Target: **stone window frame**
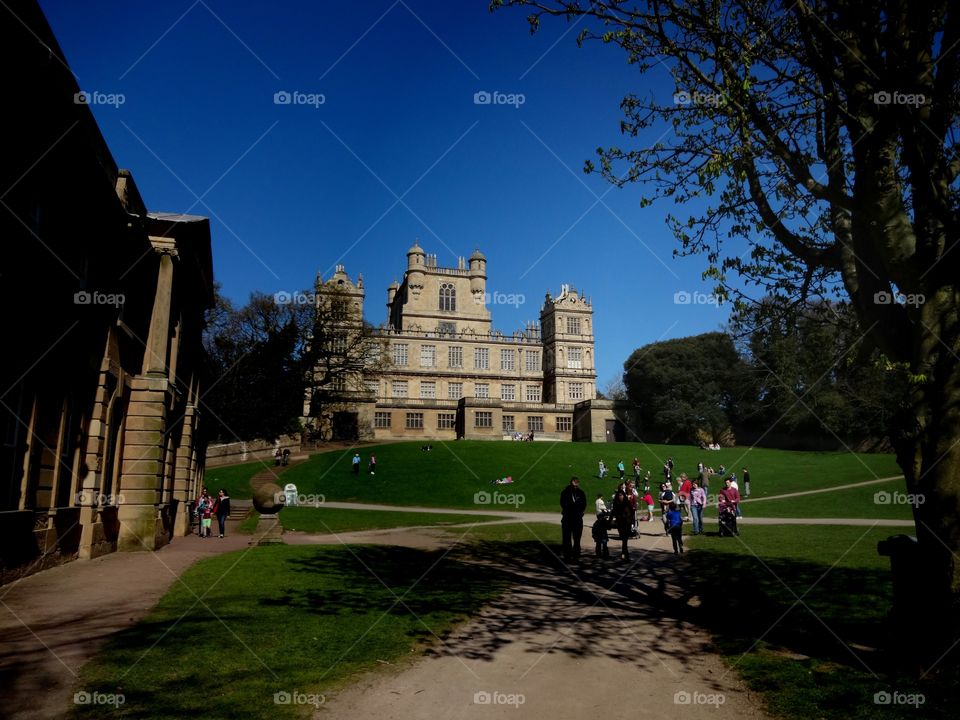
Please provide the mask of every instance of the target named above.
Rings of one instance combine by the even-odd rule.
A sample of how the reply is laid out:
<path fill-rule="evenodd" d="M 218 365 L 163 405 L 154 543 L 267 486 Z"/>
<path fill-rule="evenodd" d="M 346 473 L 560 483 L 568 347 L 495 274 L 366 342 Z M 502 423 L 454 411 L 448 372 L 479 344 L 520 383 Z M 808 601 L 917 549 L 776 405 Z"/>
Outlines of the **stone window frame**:
<path fill-rule="evenodd" d="M 475 411 L 475 420 L 474 427 L 480 429 L 488 429 L 493 427 L 493 413 L 490 411 Z"/>
<path fill-rule="evenodd" d="M 424 427 L 424 412 L 407 412 L 405 415 L 405 429 L 418 429 L 422 430 Z"/>

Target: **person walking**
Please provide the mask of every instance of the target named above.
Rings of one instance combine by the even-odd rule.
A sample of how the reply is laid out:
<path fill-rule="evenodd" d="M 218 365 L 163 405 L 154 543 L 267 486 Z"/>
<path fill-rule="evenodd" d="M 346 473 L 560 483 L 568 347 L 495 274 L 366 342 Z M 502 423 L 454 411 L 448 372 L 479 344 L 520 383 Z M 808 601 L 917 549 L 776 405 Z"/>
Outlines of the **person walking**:
<path fill-rule="evenodd" d="M 619 480 L 623 481 L 625 477 L 625 466 L 623 460 L 620 460 L 617 465 L 619 476 Z"/>
<path fill-rule="evenodd" d="M 693 534 L 698 535 L 703 533 L 703 514 L 707 499 L 706 493 L 700 485 L 698 481 L 693 481 L 689 504 L 692 518 Z"/>
<path fill-rule="evenodd" d="M 376 456 L 373 454 L 371 454 L 368 464 L 369 475 L 375 475 L 377 463 Z"/>
<path fill-rule="evenodd" d="M 225 489 L 221 488 L 218 493 L 218 496 L 214 504 L 213 511 L 217 518 L 219 529 L 219 538 L 225 537 L 225 523 L 231 512 L 230 499 Z"/>
<path fill-rule="evenodd" d="M 354 475 L 359 475 L 361 459 L 359 453 L 355 453 L 352 460 L 352 471 Z"/>
<path fill-rule="evenodd" d="M 744 492 L 743 494 L 745 498 L 749 498 L 751 493 L 750 488 L 750 476 L 748 468 L 744 467 L 742 473 L 743 482 L 744 486 Z"/>
<path fill-rule="evenodd" d="M 632 512 L 630 504 L 624 491 L 618 489 L 613 502 L 612 514 L 616 525 L 621 544 L 620 560 L 625 560 L 629 559 L 628 544 L 632 519 Z"/>
<path fill-rule="evenodd" d="M 587 502 L 586 494 L 579 486 L 579 478 L 574 476 L 560 494 L 562 537 L 562 552 L 564 561 L 578 563 L 581 550 L 581 539 L 583 527 L 583 517 Z"/>

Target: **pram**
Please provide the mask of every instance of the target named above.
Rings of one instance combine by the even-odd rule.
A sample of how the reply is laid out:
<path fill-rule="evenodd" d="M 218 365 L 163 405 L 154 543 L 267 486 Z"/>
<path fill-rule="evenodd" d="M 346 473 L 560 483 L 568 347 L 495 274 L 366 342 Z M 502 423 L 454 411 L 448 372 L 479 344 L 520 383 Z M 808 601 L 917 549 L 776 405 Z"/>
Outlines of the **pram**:
<path fill-rule="evenodd" d="M 722 537 L 730 537 L 738 534 L 737 524 L 737 520 L 734 506 L 730 504 L 725 504 L 719 508 L 718 514 L 719 528 L 719 535 Z"/>

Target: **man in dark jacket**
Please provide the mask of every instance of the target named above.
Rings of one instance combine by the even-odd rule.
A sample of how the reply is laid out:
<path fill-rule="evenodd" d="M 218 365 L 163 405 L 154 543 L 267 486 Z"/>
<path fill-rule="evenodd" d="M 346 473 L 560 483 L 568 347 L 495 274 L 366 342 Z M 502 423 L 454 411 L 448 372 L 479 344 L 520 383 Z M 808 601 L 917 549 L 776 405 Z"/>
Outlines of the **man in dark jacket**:
<path fill-rule="evenodd" d="M 562 539 L 564 560 L 578 562 L 581 550 L 580 546 L 583 527 L 583 517 L 587 503 L 586 493 L 580 489 L 578 477 L 572 477 L 568 486 L 561 492 L 560 499 L 562 514 Z"/>

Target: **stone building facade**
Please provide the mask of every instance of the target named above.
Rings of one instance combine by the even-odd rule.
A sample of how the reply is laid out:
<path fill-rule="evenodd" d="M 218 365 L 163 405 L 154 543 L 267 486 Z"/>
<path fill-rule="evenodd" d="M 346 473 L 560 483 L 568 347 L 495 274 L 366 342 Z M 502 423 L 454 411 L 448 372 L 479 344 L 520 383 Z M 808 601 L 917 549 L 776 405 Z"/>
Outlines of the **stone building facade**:
<path fill-rule="evenodd" d="M 18 60 L 6 66 L 4 87 L 18 99 L 15 112 L 9 113 L 0 183 L 5 190 L 0 227 L 8 253 L 0 291 L 10 345 L 5 356 L 0 415 L 0 583 L 75 557 L 90 558 L 117 550 L 153 550 L 189 529 L 189 505 L 204 474 L 199 401 L 206 378 L 201 336 L 205 309 L 213 304 L 213 285 L 209 222 L 203 217 L 148 212 L 130 172 L 118 168 L 42 13 L 34 3 L 20 3 L 19 21 L 2 24 L 0 44 Z"/>
<path fill-rule="evenodd" d="M 522 330 L 506 334 L 493 329 L 487 289 L 487 260 L 479 250 L 466 259 L 459 258 L 456 267 L 439 267 L 436 258 L 416 244 L 408 250 L 403 282 L 391 284 L 387 291 L 387 322 L 373 334 L 387 358 L 379 372 L 358 375 L 348 385 L 340 413 L 356 413 L 357 436 L 369 439 L 504 439 L 520 433 L 538 439 L 571 440 L 603 440 L 605 419 L 613 414 L 596 406 L 596 374 L 592 303 L 571 286 L 563 286 L 558 296 L 545 295 L 538 322 L 531 322 Z M 325 299 L 332 294 L 348 299 L 353 321 L 362 316 L 365 293 L 361 276 L 355 284 L 340 265 L 332 278 L 316 283 L 318 313 L 329 311 Z"/>

